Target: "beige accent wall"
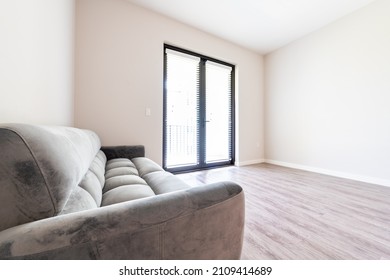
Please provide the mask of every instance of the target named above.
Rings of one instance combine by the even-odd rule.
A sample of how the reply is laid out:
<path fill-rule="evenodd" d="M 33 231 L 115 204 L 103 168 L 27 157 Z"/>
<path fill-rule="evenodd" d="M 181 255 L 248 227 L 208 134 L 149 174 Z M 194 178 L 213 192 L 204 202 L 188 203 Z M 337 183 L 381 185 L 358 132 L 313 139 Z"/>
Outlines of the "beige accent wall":
<path fill-rule="evenodd" d="M 265 119 L 265 145 L 266 157 L 269 162 L 321 172 L 390 186 L 390 30 L 390 0 L 380 0 L 318 31 L 272 53 L 265 57 L 266 78 Z"/>
<path fill-rule="evenodd" d="M 145 144 L 147 156 L 161 164 L 162 160 L 163 85 L 163 44 L 167 43 L 235 64 L 237 68 L 237 136 L 237 152 L 236 161 L 241 164 L 257 162 L 264 158 L 263 141 L 263 57 L 255 53 L 190 27 L 134 5 L 124 0 L 77 0 L 76 5 L 75 95 L 75 126 L 93 129 L 100 135 L 104 145 L 131 144 Z M 150 108 L 151 116 L 145 116 L 145 109 Z"/>
<path fill-rule="evenodd" d="M 73 81 L 74 15 L 74 0 L 17 0 L 5 0 L 0 2 L 0 123 L 17 122 L 64 125 L 73 125 Z"/>

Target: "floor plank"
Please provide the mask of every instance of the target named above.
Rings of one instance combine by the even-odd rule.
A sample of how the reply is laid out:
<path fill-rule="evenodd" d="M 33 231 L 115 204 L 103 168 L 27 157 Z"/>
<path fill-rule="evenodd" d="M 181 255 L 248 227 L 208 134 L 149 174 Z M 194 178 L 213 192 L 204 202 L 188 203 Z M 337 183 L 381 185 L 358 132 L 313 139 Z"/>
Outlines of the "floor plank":
<path fill-rule="evenodd" d="M 390 259 L 390 188 L 366 183 L 268 164 L 261 164 L 239 167 L 228 167 L 176 175 L 193 186 L 225 180 L 231 180 L 241 185 L 244 189 L 246 200 L 246 223 L 242 259 L 296 259 L 300 260 L 319 259 Z"/>

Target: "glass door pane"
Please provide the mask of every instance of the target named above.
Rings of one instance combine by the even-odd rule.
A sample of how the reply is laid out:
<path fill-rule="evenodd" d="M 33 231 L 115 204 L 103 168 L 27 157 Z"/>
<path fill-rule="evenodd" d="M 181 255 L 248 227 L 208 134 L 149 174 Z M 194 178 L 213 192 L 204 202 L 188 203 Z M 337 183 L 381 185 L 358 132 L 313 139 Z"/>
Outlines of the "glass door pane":
<path fill-rule="evenodd" d="M 197 165 L 199 160 L 198 155 L 198 116 L 199 82 L 199 58 L 167 49 L 166 73 L 165 130 L 165 166 L 169 168 L 192 165 Z"/>
<path fill-rule="evenodd" d="M 206 64 L 206 116 L 206 133 L 205 131 L 206 139 L 205 149 L 206 151 L 206 163 L 218 162 L 231 160 L 231 150 L 232 116 L 231 112 L 232 104 L 231 99 L 232 95 L 231 84 L 231 76 L 232 68 L 218 63 L 207 61 Z"/>

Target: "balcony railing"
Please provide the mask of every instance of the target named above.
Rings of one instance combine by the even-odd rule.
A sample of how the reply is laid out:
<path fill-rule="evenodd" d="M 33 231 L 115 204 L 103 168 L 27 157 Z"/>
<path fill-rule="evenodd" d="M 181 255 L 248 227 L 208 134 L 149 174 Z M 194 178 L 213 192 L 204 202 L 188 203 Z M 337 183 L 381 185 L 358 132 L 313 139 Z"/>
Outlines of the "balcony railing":
<path fill-rule="evenodd" d="M 198 159 L 197 156 L 197 146 L 198 139 L 196 126 L 192 125 L 167 125 L 167 165 L 168 167 L 172 166 L 197 164 Z"/>

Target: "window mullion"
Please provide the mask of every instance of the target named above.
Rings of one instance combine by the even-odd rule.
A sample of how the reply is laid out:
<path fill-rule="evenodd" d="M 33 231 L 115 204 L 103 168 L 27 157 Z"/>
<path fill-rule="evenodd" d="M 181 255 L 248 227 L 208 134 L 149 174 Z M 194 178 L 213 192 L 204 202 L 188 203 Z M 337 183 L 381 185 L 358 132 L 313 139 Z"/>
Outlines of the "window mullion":
<path fill-rule="evenodd" d="M 206 60 L 201 58 L 200 62 L 199 81 L 200 79 L 199 90 L 199 121 L 198 125 L 199 131 L 199 137 L 198 141 L 199 145 L 199 164 L 202 168 L 205 165 L 206 151 L 206 110 L 205 111 L 206 105 L 206 69 Z"/>

